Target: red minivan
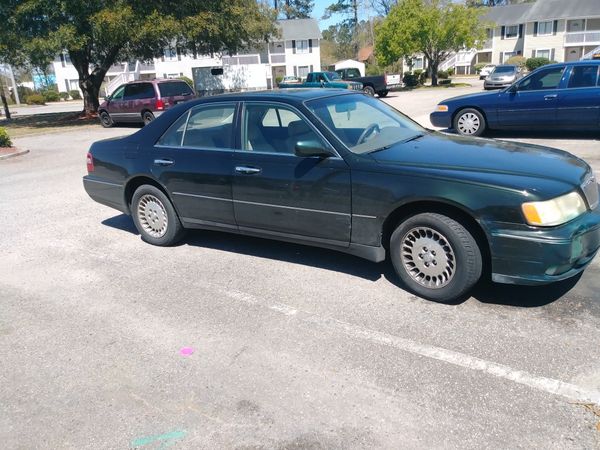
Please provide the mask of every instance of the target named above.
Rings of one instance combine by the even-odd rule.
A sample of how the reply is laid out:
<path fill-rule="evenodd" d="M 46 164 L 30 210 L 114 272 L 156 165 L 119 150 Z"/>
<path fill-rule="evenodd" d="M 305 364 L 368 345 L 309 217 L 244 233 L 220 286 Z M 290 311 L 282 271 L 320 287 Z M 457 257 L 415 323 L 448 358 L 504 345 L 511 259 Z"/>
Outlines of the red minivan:
<path fill-rule="evenodd" d="M 157 79 L 153 80 L 129 82 L 120 86 L 99 105 L 99 115 L 102 126 L 108 128 L 119 122 L 131 122 L 148 124 L 165 110 L 174 105 L 194 98 L 194 93 L 192 89 L 185 81 L 169 79 Z"/>

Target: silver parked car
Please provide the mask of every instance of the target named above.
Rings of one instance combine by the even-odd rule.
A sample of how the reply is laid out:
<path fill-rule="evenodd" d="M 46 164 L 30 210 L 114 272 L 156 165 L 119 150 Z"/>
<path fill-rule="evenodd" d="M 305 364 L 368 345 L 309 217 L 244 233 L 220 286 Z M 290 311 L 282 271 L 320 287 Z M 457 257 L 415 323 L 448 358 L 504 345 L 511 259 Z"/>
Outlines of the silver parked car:
<path fill-rule="evenodd" d="M 513 84 L 514 82 L 523 76 L 519 67 L 515 65 L 510 65 L 497 65 L 484 81 L 484 90 L 503 88 L 507 87 Z"/>

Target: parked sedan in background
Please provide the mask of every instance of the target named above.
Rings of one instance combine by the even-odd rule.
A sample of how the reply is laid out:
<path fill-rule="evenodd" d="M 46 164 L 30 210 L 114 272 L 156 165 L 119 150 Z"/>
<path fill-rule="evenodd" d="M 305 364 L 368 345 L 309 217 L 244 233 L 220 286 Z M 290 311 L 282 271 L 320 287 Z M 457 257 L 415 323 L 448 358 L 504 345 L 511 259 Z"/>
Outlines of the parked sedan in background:
<path fill-rule="evenodd" d="M 99 105 L 99 116 L 102 126 L 110 127 L 119 122 L 140 123 L 148 124 L 157 116 L 170 107 L 194 98 L 194 93 L 191 87 L 183 80 L 165 79 L 157 79 L 153 80 L 129 82 L 120 86 Z"/>
<path fill-rule="evenodd" d="M 523 76 L 518 66 L 514 65 L 500 65 L 493 68 L 489 75 L 485 78 L 484 85 L 484 90 L 495 89 L 500 89 L 509 86 Z"/>
<path fill-rule="evenodd" d="M 600 127 L 600 60 L 588 60 L 543 66 L 517 82 L 500 92 L 474 94 L 451 98 L 440 103 L 430 117 L 432 124 L 437 127 L 452 128 L 460 134 L 465 135 L 479 136 L 489 129 L 509 129 L 588 130 L 598 131 Z"/>
<path fill-rule="evenodd" d="M 496 65 L 492 64 L 487 64 L 481 69 L 479 73 L 480 77 L 480 80 L 482 80 L 489 76 L 491 72 L 495 69 Z"/>
<path fill-rule="evenodd" d="M 302 89 L 217 96 L 177 106 L 132 136 L 93 143 L 87 156 L 88 175 L 84 177 L 84 188 L 94 200 L 131 215 L 144 241 L 163 246 L 177 243 L 186 228 L 213 229 L 330 248 L 378 262 L 389 256 L 398 275 L 407 288 L 426 298 L 445 302 L 465 295 L 489 267 L 494 281 L 521 284 L 540 284 L 565 279 L 585 269 L 600 247 L 600 212 L 597 185 L 590 167 L 583 161 L 563 151 L 522 144 L 468 138 L 429 131 L 376 98 L 346 90 Z"/>

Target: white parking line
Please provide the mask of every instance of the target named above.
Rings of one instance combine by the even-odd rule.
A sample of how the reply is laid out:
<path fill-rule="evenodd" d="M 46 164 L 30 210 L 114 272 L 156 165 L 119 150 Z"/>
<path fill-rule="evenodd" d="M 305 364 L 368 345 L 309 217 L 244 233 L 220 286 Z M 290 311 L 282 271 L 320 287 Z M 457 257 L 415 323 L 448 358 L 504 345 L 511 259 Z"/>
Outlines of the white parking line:
<path fill-rule="evenodd" d="M 288 316 L 292 316 L 304 322 L 318 325 L 331 331 L 344 334 L 354 338 L 392 347 L 406 352 L 492 375 L 551 394 L 563 397 L 576 402 L 600 404 L 600 392 L 584 388 L 573 384 L 550 378 L 539 376 L 504 365 L 451 350 L 422 343 L 358 326 L 353 324 L 326 317 L 320 317 L 314 314 L 300 310 L 282 303 L 264 304 L 250 294 L 234 291 L 224 291 L 216 288 L 223 294 L 233 299 L 264 308 Z"/>

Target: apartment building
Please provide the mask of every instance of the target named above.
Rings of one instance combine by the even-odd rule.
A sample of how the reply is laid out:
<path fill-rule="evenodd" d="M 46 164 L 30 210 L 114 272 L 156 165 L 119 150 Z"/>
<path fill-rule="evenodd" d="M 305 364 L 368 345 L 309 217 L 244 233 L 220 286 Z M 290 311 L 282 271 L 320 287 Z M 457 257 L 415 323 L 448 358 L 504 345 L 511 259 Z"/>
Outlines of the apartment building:
<path fill-rule="evenodd" d="M 223 54 L 191 56 L 183 54 L 172 48 L 165 48 L 162 57 L 147 62 L 139 61 L 118 63 L 112 66 L 107 73 L 103 89 L 108 94 L 124 82 L 142 79 L 187 77 L 193 80 L 196 93 L 203 95 L 238 90 L 250 90 L 269 89 L 275 86 L 278 78 L 288 75 L 304 77 L 311 71 L 321 69 L 320 46 L 321 35 L 318 23 L 315 19 L 278 20 L 277 25 L 280 32 L 278 38 L 260 48 L 233 55 Z M 53 64 L 59 91 L 79 90 L 78 76 L 66 53 L 57 56 Z"/>
<path fill-rule="evenodd" d="M 474 73 L 474 65 L 478 63 L 487 63 L 500 64 L 506 62 L 512 56 L 521 55 L 527 58 L 536 57 L 543 57 L 560 62 L 590 58 L 600 45 L 600 0 L 537 0 L 532 3 L 510 5 L 490 8 L 482 18 L 487 22 L 495 25 L 487 30 L 487 37 L 480 50 L 472 49 L 458 52 L 442 64 L 442 70 L 454 66 L 456 73 Z"/>

